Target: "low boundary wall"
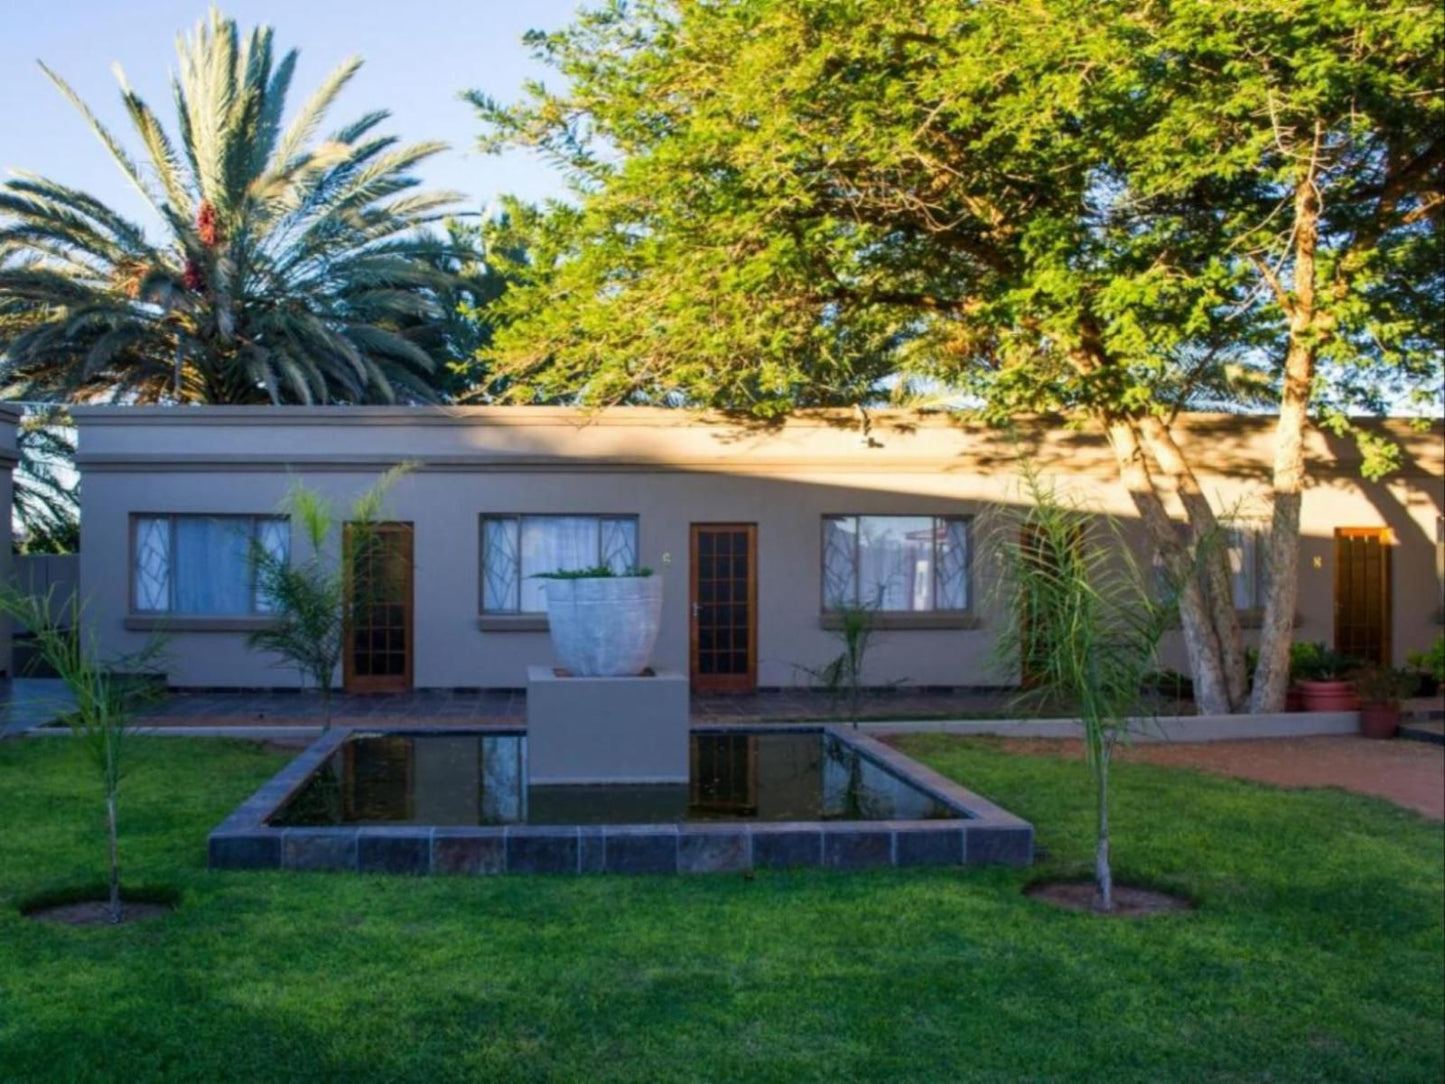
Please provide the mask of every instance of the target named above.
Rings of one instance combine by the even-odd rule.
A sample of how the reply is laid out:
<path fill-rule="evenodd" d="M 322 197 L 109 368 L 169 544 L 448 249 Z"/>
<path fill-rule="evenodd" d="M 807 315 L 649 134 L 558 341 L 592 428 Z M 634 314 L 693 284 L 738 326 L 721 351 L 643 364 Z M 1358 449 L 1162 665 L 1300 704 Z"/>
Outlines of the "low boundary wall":
<path fill-rule="evenodd" d="M 1213 741 L 1355 734 L 1359 732 L 1358 711 L 1338 712 L 1297 712 L 1250 715 L 1217 715 L 1165 716 L 1138 720 L 1130 732 L 1131 739 L 1140 742 L 1209 742 Z M 923 720 L 867 722 L 858 724 L 863 732 L 881 736 L 908 733 L 934 733 L 1021 738 L 1078 738 L 1081 733 L 1080 724 L 1074 718 L 1042 719 Z"/>

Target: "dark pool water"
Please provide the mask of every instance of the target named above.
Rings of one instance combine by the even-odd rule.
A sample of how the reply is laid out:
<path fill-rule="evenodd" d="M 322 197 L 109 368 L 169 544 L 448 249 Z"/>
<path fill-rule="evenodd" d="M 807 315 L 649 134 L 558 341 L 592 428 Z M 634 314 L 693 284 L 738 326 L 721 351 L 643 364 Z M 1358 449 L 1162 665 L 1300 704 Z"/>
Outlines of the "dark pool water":
<path fill-rule="evenodd" d="M 354 736 L 343 743 L 269 821 L 275 826 L 376 825 L 429 825 L 433 826 L 623 824 L 758 821 L 907 820 L 957 818 L 956 811 L 824 731 L 696 733 L 691 736 L 690 783 L 685 786 L 526 786 L 526 735 L 477 733 Z"/>

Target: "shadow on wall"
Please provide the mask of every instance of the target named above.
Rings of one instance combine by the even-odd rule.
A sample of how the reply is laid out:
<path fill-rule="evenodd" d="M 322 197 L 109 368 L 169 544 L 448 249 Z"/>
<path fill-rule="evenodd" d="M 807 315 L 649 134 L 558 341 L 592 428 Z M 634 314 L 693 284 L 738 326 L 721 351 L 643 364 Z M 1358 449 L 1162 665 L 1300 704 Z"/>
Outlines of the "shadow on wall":
<path fill-rule="evenodd" d="M 544 409 L 521 424 L 465 413 L 413 427 L 378 413 L 375 427 L 328 429 L 327 446 L 290 464 L 306 481 L 342 501 L 369 484 L 394 447 L 434 464 L 423 467 L 393 494 L 389 516 L 416 523 L 416 654 L 418 685 L 520 687 L 526 666 L 546 659 L 545 631 L 479 631 L 481 515 L 597 513 L 640 516 L 640 562 L 656 567 L 671 552 L 675 578 L 664 603 L 662 667 L 687 666 L 688 523 L 758 523 L 759 684 L 796 681 L 795 667 L 821 665 L 838 651 L 821 618 L 824 517 L 869 515 L 976 516 L 1018 497 L 1019 453 L 1032 456 L 1043 474 L 1077 486 L 1088 500 L 1118 516 L 1146 566 L 1147 548 L 1105 440 L 1094 433 L 1036 429 L 1017 441 L 1001 431 L 936 419 L 901 422 L 882 416 L 866 433 L 846 414 L 779 430 L 667 412 L 606 416 L 593 426 L 562 423 Z M 1354 445 L 1311 433 L 1311 492 L 1328 496 L 1307 501 L 1307 532 L 1301 542 L 1301 639 L 1331 640 L 1333 529 L 1338 526 L 1389 526 L 1398 545 L 1397 652 L 1421 648 L 1414 640 L 1436 602 L 1405 581 L 1432 567 L 1435 549 L 1427 531 L 1442 506 L 1438 426 L 1431 434 L 1407 433 L 1405 470 L 1382 485 L 1360 480 Z M 256 459 L 263 469 L 231 472 L 224 463 L 135 464 L 121 445 L 87 491 L 87 564 L 108 615 L 125 613 L 125 578 L 112 555 L 126 552 L 125 517 L 164 495 L 164 510 L 200 514 L 275 509 L 290 479 L 269 425 L 237 428 L 233 456 Z M 987 663 L 998 622 L 985 521 L 980 523 L 971 551 L 975 624 L 882 631 L 872 652 L 879 676 L 922 684 L 998 683 Z M 1267 507 L 1270 420 L 1206 417 L 1188 422 L 1189 447 L 1208 449 L 1200 479 L 1217 507 Z M 177 663 L 203 686 L 237 674 L 258 687 L 282 675 L 259 659 L 245 664 L 241 633 L 178 634 L 172 646 Z M 1164 664 L 1184 670 L 1177 634 L 1169 635 Z M 304 432 L 310 414 L 300 413 L 294 432 Z M 184 431 L 172 446 L 187 447 Z"/>

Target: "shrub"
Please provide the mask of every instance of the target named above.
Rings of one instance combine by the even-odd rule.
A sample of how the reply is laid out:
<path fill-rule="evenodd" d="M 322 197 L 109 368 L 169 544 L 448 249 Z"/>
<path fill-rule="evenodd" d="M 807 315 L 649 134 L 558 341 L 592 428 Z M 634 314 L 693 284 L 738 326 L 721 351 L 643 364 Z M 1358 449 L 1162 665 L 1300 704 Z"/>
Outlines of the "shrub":
<path fill-rule="evenodd" d="M 1357 692 L 1363 703 L 1373 705 L 1395 705 L 1400 699 L 1413 695 L 1419 684 L 1419 675 L 1411 670 L 1373 664 L 1359 668 L 1351 674 Z"/>
<path fill-rule="evenodd" d="M 1438 683 L 1445 683 L 1445 633 L 1435 639 L 1429 650 L 1411 653 L 1406 657 L 1409 664 L 1421 673 L 1429 675 Z"/>

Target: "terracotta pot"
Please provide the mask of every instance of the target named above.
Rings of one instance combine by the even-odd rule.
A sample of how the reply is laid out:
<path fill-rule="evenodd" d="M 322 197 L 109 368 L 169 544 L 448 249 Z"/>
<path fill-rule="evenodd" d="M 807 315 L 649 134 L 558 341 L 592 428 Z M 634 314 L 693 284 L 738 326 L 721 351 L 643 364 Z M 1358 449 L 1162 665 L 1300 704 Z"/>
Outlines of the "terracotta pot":
<path fill-rule="evenodd" d="M 1359 701 L 1354 689 L 1353 683 L 1347 680 L 1301 680 L 1299 685 L 1303 701 L 1303 710 L 1310 712 L 1346 711 L 1355 710 L 1359 707 Z"/>
<path fill-rule="evenodd" d="M 1378 739 L 1394 738 L 1398 730 L 1400 714 L 1399 704 L 1367 704 L 1360 707 L 1360 733 L 1367 738 Z"/>
<path fill-rule="evenodd" d="M 1293 683 L 1287 688 L 1284 711 L 1289 712 L 1301 712 L 1305 710 L 1303 694 L 1297 683 Z"/>

